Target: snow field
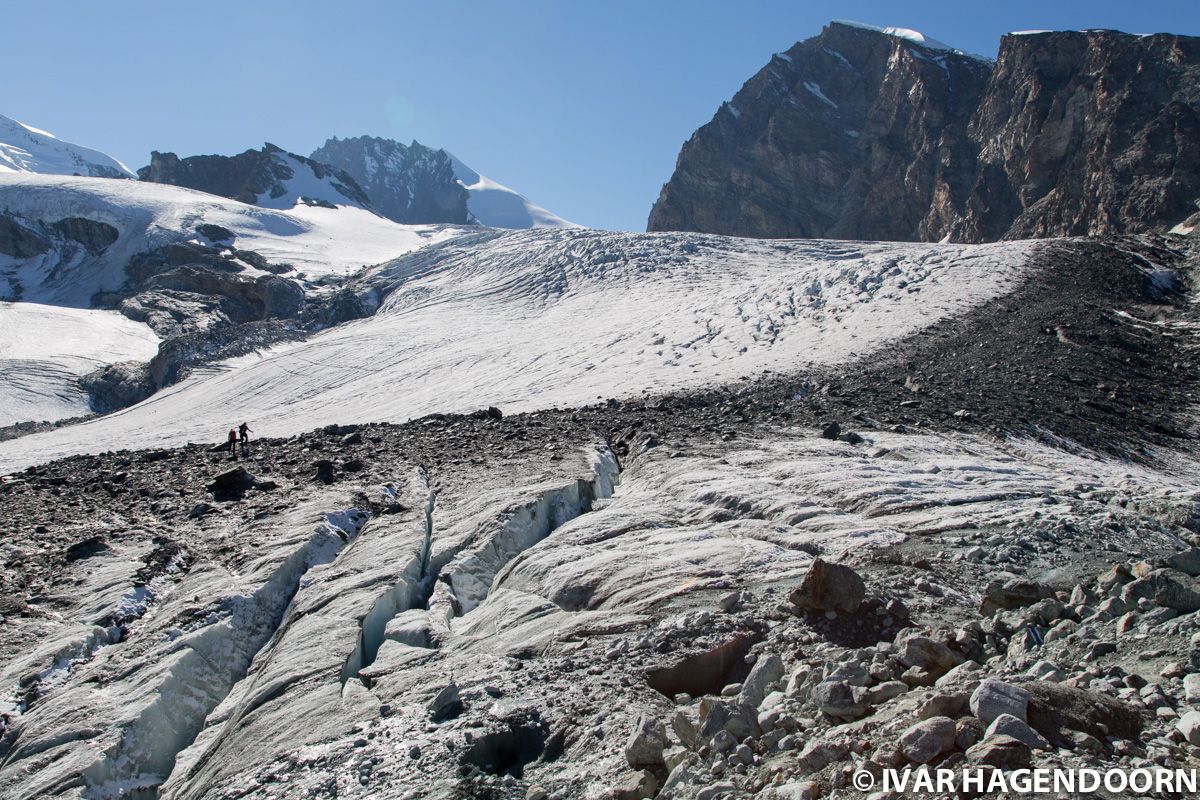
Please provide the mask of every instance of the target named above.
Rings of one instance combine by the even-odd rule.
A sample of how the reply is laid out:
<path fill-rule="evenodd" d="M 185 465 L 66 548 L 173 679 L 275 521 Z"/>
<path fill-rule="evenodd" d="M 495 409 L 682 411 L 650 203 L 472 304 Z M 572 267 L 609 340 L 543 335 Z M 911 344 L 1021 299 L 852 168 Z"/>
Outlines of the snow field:
<path fill-rule="evenodd" d="M 89 413 L 88 397 L 78 384 L 79 378 L 102 366 L 125 361 L 148 361 L 157 353 L 159 339 L 147 325 L 126 318 L 115 311 L 89 310 L 31 303 L 0 303 L 0 426 L 26 421 L 55 420 Z"/>

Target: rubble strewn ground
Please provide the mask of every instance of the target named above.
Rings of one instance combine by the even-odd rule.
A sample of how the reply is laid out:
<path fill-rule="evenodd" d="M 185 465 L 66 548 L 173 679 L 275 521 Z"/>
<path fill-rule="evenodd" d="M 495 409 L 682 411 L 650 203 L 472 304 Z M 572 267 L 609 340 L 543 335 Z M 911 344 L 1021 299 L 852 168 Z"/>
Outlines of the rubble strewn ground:
<path fill-rule="evenodd" d="M 343 425 L 256 443 L 245 459 L 202 445 L 77 456 L 29 468 L 0 481 L 2 563 L 0 796 L 11 797 L 804 797 L 857 797 L 853 773 L 893 767 L 1103 765 L 1155 769 L 1200 765 L 1200 566 L 1197 469 L 1193 456 L 1194 331 L 1187 252 L 1136 250 L 1176 269 L 1175 284 L 1099 246 L 1090 261 L 1053 245 L 1026 289 L 897 343 L 888 358 L 698 392 L 522 414 L 435 415 L 400 425 Z"/>

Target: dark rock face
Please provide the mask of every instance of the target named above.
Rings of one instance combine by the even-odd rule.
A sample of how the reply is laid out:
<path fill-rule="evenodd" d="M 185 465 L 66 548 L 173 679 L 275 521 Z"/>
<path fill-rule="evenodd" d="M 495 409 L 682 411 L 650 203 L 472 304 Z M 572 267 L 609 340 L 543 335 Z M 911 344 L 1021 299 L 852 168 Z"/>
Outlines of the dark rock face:
<path fill-rule="evenodd" d="M 649 215 L 650 231 L 685 230 L 768 238 L 812 237 L 928 241 L 950 239 L 971 242 L 1011 238 L 1143 232 L 1172 227 L 1196 210 L 1200 180 L 1200 38 L 1166 35 L 1140 37 L 1109 31 L 1069 32 L 1004 36 L 996 63 L 835 21 L 820 34 L 775 57 L 685 143 L 672 176 Z"/>
<path fill-rule="evenodd" d="M 103 252 L 119 238 L 119 231 L 114 227 L 106 223 L 78 217 L 72 217 L 63 219 L 50 225 L 53 229 L 64 237 L 82 245 L 88 253 L 95 255 Z"/>
<path fill-rule="evenodd" d="M 17 258 L 30 258 L 43 253 L 49 249 L 50 244 L 46 239 L 22 225 L 8 215 L 0 214 L 0 254 L 6 255 Z"/>
<path fill-rule="evenodd" d="M 235 156 L 205 155 L 180 158 L 174 153 L 152 152 L 151 164 L 138 170 L 138 178 L 143 181 L 175 185 L 207 192 L 252 204 L 258 203 L 261 196 L 280 198 L 289 192 L 284 183 L 294 178 L 296 169 L 288 160 L 294 160 L 311 171 L 317 180 L 325 181 L 350 204 L 370 208 L 366 195 L 352 177 L 325 164 L 287 152 L 267 142 L 261 150 L 248 150 Z M 311 199 L 299 198 L 314 203 Z"/>
<path fill-rule="evenodd" d="M 468 193 L 465 187 L 456 180 L 451 159 L 442 149 L 434 150 L 414 141 L 408 146 L 394 140 L 362 136 L 348 139 L 332 138 L 312 153 L 311 158 L 334 167 L 353 177 L 366 193 L 376 211 L 389 219 L 406 224 L 435 223 L 467 224 L 472 221 L 467 208 Z"/>

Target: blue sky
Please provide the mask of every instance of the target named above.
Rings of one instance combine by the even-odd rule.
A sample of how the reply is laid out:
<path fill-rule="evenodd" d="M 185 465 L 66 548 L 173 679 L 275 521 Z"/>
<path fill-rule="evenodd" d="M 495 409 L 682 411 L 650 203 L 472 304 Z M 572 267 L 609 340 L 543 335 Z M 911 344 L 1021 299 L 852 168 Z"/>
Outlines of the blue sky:
<path fill-rule="evenodd" d="M 640 231 L 683 142 L 774 53 L 815 34 L 833 17 L 913 28 L 968 51 L 995 55 L 1000 35 L 1009 30 L 1107 27 L 1130 31 L 1200 34 L 1196 0 L 943 2 L 709 2 L 705 0 L 569 0 L 333 2 L 250 0 L 191 3 L 127 0 L 100 3 L 4 0 L 0 6 L 5 32 L 0 64 L 6 78 L 0 112 L 117 157 L 134 169 L 147 163 L 152 148 L 185 154 L 238 152 L 268 141 L 305 155 L 330 136 L 377 135 L 445 147 L 477 170 L 526 194 L 555 213 L 589 226 Z"/>

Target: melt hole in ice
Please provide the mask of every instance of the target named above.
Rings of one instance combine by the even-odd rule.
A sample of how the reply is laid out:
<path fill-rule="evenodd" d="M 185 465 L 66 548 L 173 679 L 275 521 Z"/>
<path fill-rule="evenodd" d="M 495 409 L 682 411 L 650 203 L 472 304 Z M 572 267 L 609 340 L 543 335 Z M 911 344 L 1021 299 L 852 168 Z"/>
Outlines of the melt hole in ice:
<path fill-rule="evenodd" d="M 744 659 L 755 639 L 748 634 L 737 634 L 711 649 L 683 659 L 671 666 L 651 671 L 646 675 L 650 686 L 668 698 L 674 698 L 676 694 L 685 693 L 694 697 L 719 694 L 723 687 L 731 683 L 741 682 L 750 670 Z"/>

